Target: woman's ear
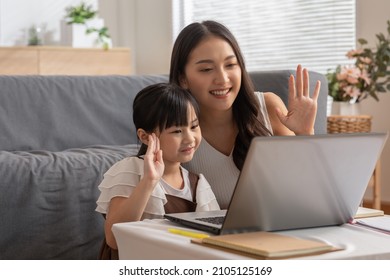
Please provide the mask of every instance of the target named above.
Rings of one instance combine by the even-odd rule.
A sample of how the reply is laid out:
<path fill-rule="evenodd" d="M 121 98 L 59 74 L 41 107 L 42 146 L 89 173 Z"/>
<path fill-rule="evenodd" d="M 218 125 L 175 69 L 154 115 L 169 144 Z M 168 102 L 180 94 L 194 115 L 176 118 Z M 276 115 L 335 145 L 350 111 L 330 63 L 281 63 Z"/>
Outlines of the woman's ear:
<path fill-rule="evenodd" d="M 181 87 L 187 90 L 189 89 L 188 86 L 188 84 L 186 79 L 184 75 L 181 75 L 179 79 L 180 85 Z"/>
<path fill-rule="evenodd" d="M 148 145 L 149 140 L 149 136 L 150 134 L 146 132 L 146 131 L 142 129 L 138 129 L 137 131 L 137 135 L 140 140 L 143 144 Z"/>

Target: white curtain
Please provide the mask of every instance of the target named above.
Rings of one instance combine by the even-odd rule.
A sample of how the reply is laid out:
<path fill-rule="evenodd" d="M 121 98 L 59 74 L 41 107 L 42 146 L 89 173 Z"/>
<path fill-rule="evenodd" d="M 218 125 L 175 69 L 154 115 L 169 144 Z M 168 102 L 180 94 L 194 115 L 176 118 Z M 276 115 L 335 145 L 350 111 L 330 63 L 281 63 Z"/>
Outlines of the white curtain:
<path fill-rule="evenodd" d="M 337 64 L 350 64 L 354 62 L 347 59 L 345 53 L 355 47 L 356 38 L 355 31 L 355 0 L 280 0 L 276 1 L 262 0 L 174 0 L 174 8 L 173 15 L 175 19 L 173 29 L 175 38 L 182 28 L 192 22 L 210 19 L 218 21 L 226 25 L 233 33 L 237 39 L 243 52 L 248 70 L 252 71 L 259 70 L 269 70 L 294 69 L 298 63 L 312 70 L 322 73 L 326 73 L 328 69 L 334 69 Z"/>

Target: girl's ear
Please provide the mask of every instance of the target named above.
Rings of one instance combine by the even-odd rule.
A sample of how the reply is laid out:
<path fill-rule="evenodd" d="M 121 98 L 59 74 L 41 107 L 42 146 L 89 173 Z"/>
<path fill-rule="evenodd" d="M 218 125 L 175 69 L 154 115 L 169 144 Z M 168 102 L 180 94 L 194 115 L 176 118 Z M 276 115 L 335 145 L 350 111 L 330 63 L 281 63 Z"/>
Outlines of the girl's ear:
<path fill-rule="evenodd" d="M 145 130 L 141 129 L 138 129 L 137 131 L 137 135 L 140 140 L 143 144 L 148 145 L 149 139 L 148 141 L 149 136 L 149 132 L 148 134 Z"/>

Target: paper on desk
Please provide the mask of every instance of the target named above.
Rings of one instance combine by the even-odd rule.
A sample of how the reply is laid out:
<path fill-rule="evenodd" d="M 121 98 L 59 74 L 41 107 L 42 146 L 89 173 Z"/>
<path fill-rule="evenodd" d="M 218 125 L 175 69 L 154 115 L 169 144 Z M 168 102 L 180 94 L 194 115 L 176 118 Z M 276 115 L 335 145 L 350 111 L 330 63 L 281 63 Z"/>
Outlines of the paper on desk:
<path fill-rule="evenodd" d="M 363 207 L 359 207 L 356 214 L 355 215 L 354 219 L 363 218 L 374 217 L 378 216 L 382 216 L 384 215 L 384 211 L 382 210 L 367 208 Z"/>
<path fill-rule="evenodd" d="M 356 224 L 365 226 L 380 230 L 390 234 L 390 216 L 380 216 L 378 217 L 373 217 L 362 219 L 355 220 Z"/>

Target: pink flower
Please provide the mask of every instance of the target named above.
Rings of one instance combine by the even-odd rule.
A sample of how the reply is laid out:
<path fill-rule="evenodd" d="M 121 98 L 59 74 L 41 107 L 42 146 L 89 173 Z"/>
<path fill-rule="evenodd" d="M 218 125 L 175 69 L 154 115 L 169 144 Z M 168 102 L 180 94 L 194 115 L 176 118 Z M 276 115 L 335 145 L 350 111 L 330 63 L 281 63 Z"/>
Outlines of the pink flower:
<path fill-rule="evenodd" d="M 355 98 L 359 97 L 360 93 L 361 94 L 359 89 L 354 86 L 350 85 L 349 85 L 344 88 L 343 87 L 345 94 L 343 95 L 347 95 L 351 97 L 351 98 Z"/>
<path fill-rule="evenodd" d="M 371 64 L 372 60 L 368 57 L 360 57 L 359 60 L 361 62 L 364 64 L 368 65 Z"/>
<path fill-rule="evenodd" d="M 346 81 L 350 84 L 356 84 L 360 81 L 358 80 L 361 75 L 361 72 L 359 68 L 347 66 L 343 66 L 345 67 L 342 67 L 340 73 L 337 74 L 337 80 L 341 81 L 345 80 Z"/>
<path fill-rule="evenodd" d="M 369 85 L 371 84 L 371 80 L 368 73 L 366 69 L 363 69 L 361 73 L 360 78 L 367 84 L 365 85 Z"/>

